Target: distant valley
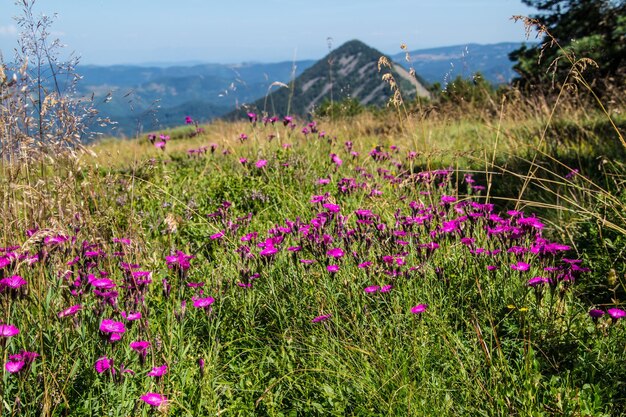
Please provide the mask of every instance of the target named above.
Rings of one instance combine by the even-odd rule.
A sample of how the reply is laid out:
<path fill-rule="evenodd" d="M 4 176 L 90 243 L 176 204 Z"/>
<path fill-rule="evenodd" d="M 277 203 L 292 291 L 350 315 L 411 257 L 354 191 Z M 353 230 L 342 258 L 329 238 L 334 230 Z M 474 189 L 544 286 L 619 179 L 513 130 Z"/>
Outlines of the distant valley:
<path fill-rule="evenodd" d="M 245 104 L 253 103 L 273 92 L 284 89 L 280 83 L 286 84 L 317 64 L 318 80 L 329 72 L 320 70 L 329 64 L 323 59 L 272 63 L 210 64 L 167 66 L 143 66 L 129 65 L 99 66 L 81 65 L 77 70 L 83 78 L 79 84 L 79 93 L 88 96 L 93 95 L 101 115 L 117 122 L 114 129 L 108 128 L 107 133 L 119 136 L 133 136 L 139 133 L 177 125 L 188 115 L 199 121 L 204 122 L 229 113 Z M 470 77 L 478 71 L 490 82 L 497 84 L 509 82 L 514 75 L 508 53 L 519 47 L 519 43 L 500 43 L 489 45 L 473 44 L 409 51 L 410 62 L 407 62 L 405 52 L 387 56 L 396 63 L 397 70 L 414 68 L 420 81 L 428 85 L 438 83 L 443 87 L 458 76 Z M 373 79 L 355 88 L 380 88 L 380 75 L 373 66 L 367 70 L 367 76 Z M 311 102 L 294 104 L 299 113 L 308 112 Z M 342 71 L 347 74 L 351 71 L 364 73 L 363 68 L 346 67 Z M 372 104 L 380 104 L 381 100 L 371 100 Z M 360 91 L 363 98 L 368 96 L 364 91 Z M 315 100 L 323 99 L 323 94 Z"/>

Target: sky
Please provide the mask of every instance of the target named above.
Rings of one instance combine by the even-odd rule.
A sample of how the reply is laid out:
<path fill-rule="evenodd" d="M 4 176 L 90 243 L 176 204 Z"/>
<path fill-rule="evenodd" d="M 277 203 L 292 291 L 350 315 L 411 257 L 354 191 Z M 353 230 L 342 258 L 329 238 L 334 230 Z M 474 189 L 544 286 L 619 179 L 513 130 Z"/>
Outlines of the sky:
<path fill-rule="evenodd" d="M 514 15 L 531 15 L 535 10 L 522 4 L 521 0 L 286 0 L 187 0 L 183 1 L 163 0 L 36 0 L 35 5 L 36 15 L 57 15 L 50 31 L 66 46 L 64 50 L 80 56 L 83 64 L 110 65 L 119 64 L 174 63 L 204 62 L 209 63 L 272 62 L 322 58 L 332 48 L 352 39 L 358 39 L 386 54 L 401 53 L 400 44 L 405 43 L 410 50 L 475 43 L 491 43 L 525 41 L 525 34 L 522 22 L 514 23 L 510 18 Z M 11 0 L 0 0 L 0 50 L 6 62 L 13 56 L 20 30 L 12 16 L 20 15 L 20 8 Z"/>

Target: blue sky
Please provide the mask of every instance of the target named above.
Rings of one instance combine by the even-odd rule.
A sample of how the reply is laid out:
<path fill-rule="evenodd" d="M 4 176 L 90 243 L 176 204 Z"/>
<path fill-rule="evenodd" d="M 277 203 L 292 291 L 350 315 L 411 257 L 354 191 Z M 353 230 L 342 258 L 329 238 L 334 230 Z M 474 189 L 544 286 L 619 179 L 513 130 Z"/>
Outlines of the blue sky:
<path fill-rule="evenodd" d="M 523 25 L 509 20 L 513 14 L 533 14 L 533 9 L 526 7 L 518 0 L 317 0 L 310 1 L 282 0 L 188 0 L 180 2 L 169 0 L 36 0 L 36 10 L 47 15 L 58 14 L 53 28 L 54 34 L 67 46 L 66 51 L 74 51 L 82 57 L 81 62 L 91 64 L 105 64 L 194 61 L 224 63 L 236 63 L 248 61 L 272 62 L 296 59 L 319 59 L 328 52 L 327 38 L 332 38 L 333 47 L 352 39 L 359 39 L 385 53 L 400 52 L 399 45 L 404 42 L 411 50 L 432 47 L 476 43 L 491 43 L 525 40 Z M 19 30 L 12 18 L 21 10 L 10 0 L 0 0 L 3 4 L 0 16 L 0 49 L 6 61 L 12 58 Z"/>

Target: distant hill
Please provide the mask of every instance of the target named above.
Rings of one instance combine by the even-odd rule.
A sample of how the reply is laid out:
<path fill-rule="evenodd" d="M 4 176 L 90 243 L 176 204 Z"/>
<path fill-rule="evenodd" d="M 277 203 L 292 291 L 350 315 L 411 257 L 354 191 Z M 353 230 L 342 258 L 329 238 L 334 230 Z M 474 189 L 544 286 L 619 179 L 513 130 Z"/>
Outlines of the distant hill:
<path fill-rule="evenodd" d="M 301 61 L 296 63 L 284 62 L 267 64 L 261 63 L 247 63 L 235 65 L 209 64 L 188 67 L 182 66 L 169 67 L 117 66 L 106 67 L 92 66 L 82 66 L 77 69 L 83 78 L 79 84 L 79 93 L 86 95 L 94 94 L 102 116 L 108 117 L 118 122 L 116 129 L 107 133 L 130 136 L 136 134 L 138 126 L 153 129 L 180 124 L 188 114 L 201 121 L 208 121 L 229 112 L 241 103 L 250 102 L 266 94 L 271 83 L 275 81 L 287 81 L 312 65 L 315 61 Z"/>
<path fill-rule="evenodd" d="M 384 54 L 357 40 L 352 40 L 338 47 L 305 71 L 292 82 L 288 88 L 281 88 L 271 93 L 268 97 L 260 99 L 246 106 L 239 114 L 248 110 L 257 111 L 265 111 L 271 114 L 288 114 L 305 115 L 311 112 L 326 99 L 332 99 L 338 101 L 348 98 L 356 99 L 363 105 L 385 105 L 392 94 L 388 84 L 381 79 L 385 71 L 378 72 L 378 60 Z M 396 81 L 403 91 L 403 96 L 418 94 L 425 97 L 430 95 L 422 80 L 411 77 L 407 71 L 393 62 L 392 72 Z M 239 112 L 232 112 L 233 117 Z"/>
<path fill-rule="evenodd" d="M 500 43 L 488 45 L 470 44 L 416 50 L 408 52 L 412 63 L 407 63 L 405 53 L 401 53 L 391 56 L 394 60 L 406 67 L 412 66 L 425 80 L 432 84 L 438 82 L 443 86 L 458 76 L 470 78 L 477 72 L 481 73 L 485 79 L 493 84 L 500 84 L 509 83 L 515 75 L 512 62 L 508 58 L 509 53 L 520 47 L 522 43 Z"/>
<path fill-rule="evenodd" d="M 187 114 L 202 122 L 228 114 L 245 103 L 252 103 L 262 109 L 273 82 L 289 83 L 295 77 L 308 74 L 295 82 L 297 95 L 292 98 L 293 111 L 305 113 L 330 94 L 328 59 L 332 57 L 333 99 L 337 100 L 349 96 L 368 104 L 382 104 L 388 97 L 389 89 L 382 84 L 375 64 L 382 53 L 358 41 L 350 41 L 319 61 L 312 60 L 273 63 L 207 64 L 167 66 L 127 65 L 103 66 L 82 65 L 77 69 L 83 78 L 79 84 L 79 93 L 86 96 L 94 96 L 101 114 L 118 122 L 115 130 L 107 132 L 119 135 L 134 136 L 139 129 L 152 130 L 179 124 Z M 414 96 L 416 88 L 408 85 L 412 77 L 408 77 L 407 70 L 412 66 L 418 75 L 421 85 L 439 83 L 443 86 L 457 76 L 470 77 L 479 70 L 488 81 L 496 84 L 508 82 L 514 75 L 508 53 L 519 47 L 519 43 L 500 43 L 491 45 L 470 44 L 410 51 L 412 64 L 406 62 L 404 52 L 389 57 L 395 62 L 395 74 L 410 96 Z M 272 86 L 274 93 L 268 101 L 279 112 L 290 90 Z"/>

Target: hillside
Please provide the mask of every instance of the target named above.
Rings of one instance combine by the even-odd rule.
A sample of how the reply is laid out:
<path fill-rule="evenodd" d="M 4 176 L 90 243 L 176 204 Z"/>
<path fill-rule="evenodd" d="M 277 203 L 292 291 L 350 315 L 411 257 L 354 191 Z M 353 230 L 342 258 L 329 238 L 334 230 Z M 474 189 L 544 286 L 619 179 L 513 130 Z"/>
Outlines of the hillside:
<path fill-rule="evenodd" d="M 508 57 L 510 52 L 520 47 L 520 43 L 500 43 L 487 45 L 473 44 L 450 46 L 410 51 L 409 55 L 411 62 L 407 64 L 405 53 L 398 53 L 390 57 L 406 66 L 412 66 L 418 74 L 430 83 L 439 83 L 444 85 L 458 76 L 466 78 L 472 77 L 476 72 L 480 72 L 486 80 L 494 84 L 501 84 L 510 82 L 515 75 L 512 69 L 512 63 Z"/>
<path fill-rule="evenodd" d="M 305 115 L 311 112 L 325 100 L 339 101 L 349 98 L 356 99 L 363 105 L 371 105 L 380 106 L 386 104 L 393 93 L 387 84 L 381 78 L 384 72 L 378 72 L 378 61 L 384 54 L 357 40 L 352 40 L 337 48 L 305 71 L 291 83 L 289 88 L 282 88 L 273 92 L 268 96 L 254 102 L 231 115 L 242 114 L 245 110 L 264 111 L 273 114 L 290 114 Z M 394 62 L 392 73 L 405 95 L 430 96 L 422 78 L 415 79 L 403 68 Z"/>

